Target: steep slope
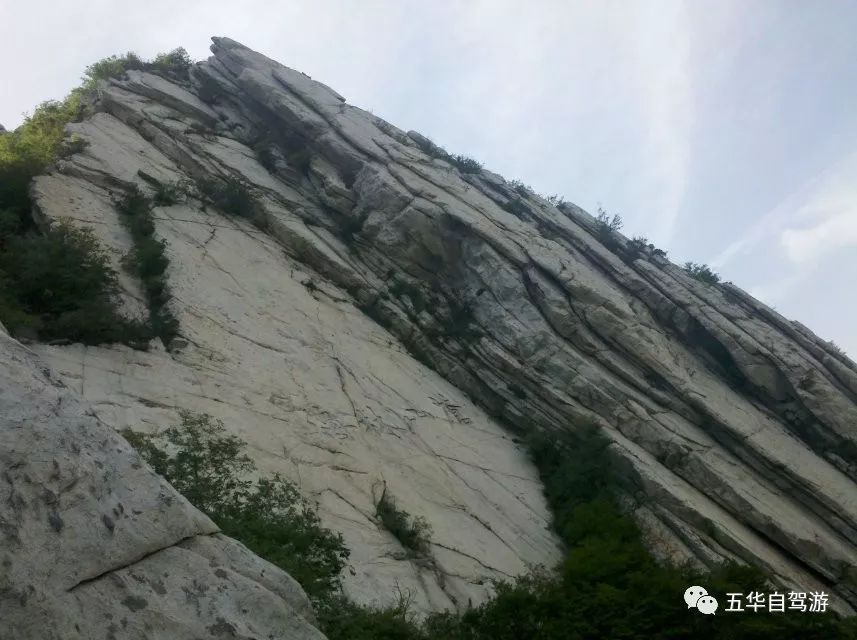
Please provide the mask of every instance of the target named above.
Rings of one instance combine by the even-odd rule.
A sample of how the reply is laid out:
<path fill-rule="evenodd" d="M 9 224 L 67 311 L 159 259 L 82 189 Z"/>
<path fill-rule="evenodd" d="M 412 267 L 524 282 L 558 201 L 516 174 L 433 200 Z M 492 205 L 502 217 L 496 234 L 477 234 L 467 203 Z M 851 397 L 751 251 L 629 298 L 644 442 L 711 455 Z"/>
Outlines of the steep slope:
<path fill-rule="evenodd" d="M 214 38 L 213 57 L 195 66 L 189 83 L 134 70 L 101 86 L 92 117 L 69 128 L 90 145 L 35 181 L 33 196 L 43 223 L 65 218 L 94 228 L 119 261 L 131 246 L 112 201 L 134 185 L 148 192 L 154 182 L 244 180 L 254 194 L 254 224 L 214 207 L 204 188 L 185 202 L 155 209 L 157 236 L 168 244 L 171 309 L 180 322 L 179 339 L 145 353 L 121 347 L 34 346 L 93 407 L 100 420 L 116 428 L 164 425 L 182 408 L 216 415 L 251 444 L 262 469 L 284 472 L 319 502 L 326 524 L 342 531 L 354 553 L 348 588 L 362 602 L 384 599 L 395 583 L 415 591 L 424 610 L 483 600 L 491 578 L 514 575 L 559 556 L 535 473 L 502 422 L 525 432 L 570 430 L 596 423 L 610 437 L 623 464 L 628 500 L 657 552 L 709 565 L 730 557 L 762 565 L 787 587 L 831 592 L 841 612 L 857 607 L 857 366 L 803 327 L 788 321 L 732 285 L 702 285 L 656 252 L 603 229 L 585 212 L 567 203 L 559 208 L 489 172 L 448 157 L 420 134 L 406 133 L 353 106 L 327 87 L 225 38 Z M 374 507 L 385 488 L 411 514 L 427 517 L 433 528 L 430 557 L 410 558 L 378 524 Z M 142 314 L 140 283 L 125 280 L 127 311 Z"/>
<path fill-rule="evenodd" d="M 50 374 L 34 354 L 9 337 L 0 326 L 0 465 L 4 496 L 0 504 L 0 639 L 84 640 L 116 637 L 173 640 L 213 637 L 225 633 L 234 638 L 269 637 L 322 640 L 324 636 L 313 627 L 309 601 L 297 583 L 284 572 L 250 553 L 244 546 L 217 533 L 216 526 L 146 467 L 130 446 Z"/>

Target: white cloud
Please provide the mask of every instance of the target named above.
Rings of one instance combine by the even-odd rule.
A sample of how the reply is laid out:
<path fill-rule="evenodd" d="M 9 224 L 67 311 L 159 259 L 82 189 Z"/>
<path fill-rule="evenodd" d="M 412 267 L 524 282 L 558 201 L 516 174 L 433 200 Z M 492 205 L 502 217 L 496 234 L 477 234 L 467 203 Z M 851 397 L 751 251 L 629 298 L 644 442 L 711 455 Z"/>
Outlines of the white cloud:
<path fill-rule="evenodd" d="M 826 255 L 857 243 L 857 152 L 837 162 L 824 173 L 809 180 L 803 186 L 761 217 L 735 241 L 722 250 L 711 265 L 720 268 L 734 261 L 741 256 L 756 251 L 761 244 L 781 249 L 791 263 L 804 265 L 817 262 Z"/>
<path fill-rule="evenodd" d="M 814 264 L 826 256 L 847 247 L 857 246 L 857 154 L 854 154 L 836 167 L 796 213 L 795 218 L 799 221 L 807 221 L 803 225 L 786 227 L 780 234 L 780 243 L 788 258 L 794 263 L 801 265 Z"/>
<path fill-rule="evenodd" d="M 820 258 L 827 254 L 849 246 L 857 246 L 857 200 L 852 205 L 850 210 L 828 218 L 814 226 L 798 229 L 787 229 L 782 232 L 780 238 L 781 243 L 791 261 L 797 263 L 817 262 Z"/>

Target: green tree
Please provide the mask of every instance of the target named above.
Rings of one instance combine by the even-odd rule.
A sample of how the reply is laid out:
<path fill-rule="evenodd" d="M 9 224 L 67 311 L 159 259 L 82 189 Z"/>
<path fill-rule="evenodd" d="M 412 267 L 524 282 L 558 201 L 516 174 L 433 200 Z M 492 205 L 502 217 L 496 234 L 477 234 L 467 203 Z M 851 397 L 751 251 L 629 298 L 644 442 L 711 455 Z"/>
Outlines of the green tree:
<path fill-rule="evenodd" d="M 683 269 L 692 277 L 706 284 L 716 284 L 720 282 L 721 277 L 706 264 L 699 264 L 692 262 L 687 262 L 683 265 Z"/>
<path fill-rule="evenodd" d="M 121 317 L 116 310 L 117 280 L 106 255 L 91 230 L 78 228 L 62 221 L 44 234 L 9 235 L 3 239 L 0 254 L 0 319 L 14 334 L 23 329 L 35 330 L 42 339 L 64 338 L 89 344 L 107 342 L 145 340 L 145 330 L 140 324 Z"/>
<path fill-rule="evenodd" d="M 208 416 L 183 412 L 180 425 L 171 427 L 156 435 L 146 435 L 126 430 L 123 434 L 159 474 L 165 478 L 193 504 L 214 520 L 224 533 L 240 541 L 257 554 L 285 570 L 297 580 L 317 605 L 339 593 L 340 586 L 339 575 L 349 554 L 341 536 L 323 527 L 313 506 L 302 497 L 294 485 L 278 475 L 250 480 L 256 466 L 244 452 L 246 444 L 238 438 L 227 434 L 223 423 Z"/>

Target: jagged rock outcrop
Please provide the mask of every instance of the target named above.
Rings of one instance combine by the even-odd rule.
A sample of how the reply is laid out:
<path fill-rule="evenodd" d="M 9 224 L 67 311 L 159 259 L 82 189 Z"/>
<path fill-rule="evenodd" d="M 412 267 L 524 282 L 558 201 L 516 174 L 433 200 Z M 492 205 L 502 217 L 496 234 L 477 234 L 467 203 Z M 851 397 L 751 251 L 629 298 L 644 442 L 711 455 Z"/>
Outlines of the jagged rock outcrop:
<path fill-rule="evenodd" d="M 217 533 L 216 526 L 145 465 L 135 451 L 42 364 L 37 357 L 0 329 L 0 473 L 4 496 L 0 505 L 0 640 L 89 640 L 93 638 L 188 640 L 203 637 L 324 639 L 312 624 L 314 617 L 307 596 L 289 575 L 252 554 L 242 545 Z"/>
<path fill-rule="evenodd" d="M 241 179 L 256 197 L 255 222 L 230 216 L 198 197 L 156 209 L 157 236 L 168 245 L 171 309 L 180 322 L 180 338 L 144 353 L 123 347 L 37 346 L 33 347 L 92 407 L 100 422 L 118 428 L 158 428 L 183 408 L 212 413 L 250 443 L 260 468 L 285 473 L 319 503 L 325 524 L 343 532 L 353 555 L 346 586 L 355 598 L 371 603 L 398 586 L 414 590 L 423 610 L 460 606 L 485 598 L 492 578 L 521 574 L 530 564 L 549 564 L 559 556 L 535 472 L 504 424 L 522 430 L 562 431 L 596 423 L 610 438 L 622 463 L 629 508 L 634 509 L 655 551 L 708 565 L 729 557 L 761 565 L 786 587 L 828 591 L 840 612 L 857 608 L 857 365 L 811 333 L 729 284 L 710 286 L 698 282 L 654 250 L 603 230 L 588 213 L 568 203 L 558 207 L 486 170 L 459 166 L 427 140 L 350 105 L 329 88 L 225 38 L 214 38 L 213 57 L 195 66 L 187 83 L 135 70 L 101 86 L 94 115 L 68 128 L 90 144 L 34 183 L 33 194 L 42 223 L 65 218 L 93 228 L 118 261 L 131 247 L 111 200 L 134 185 L 150 192 L 152 183 Z M 373 509 L 384 486 L 410 514 L 427 517 L 433 528 L 431 556 L 414 560 L 379 526 Z M 127 312 L 140 315 L 144 307 L 140 284 L 124 279 Z"/>

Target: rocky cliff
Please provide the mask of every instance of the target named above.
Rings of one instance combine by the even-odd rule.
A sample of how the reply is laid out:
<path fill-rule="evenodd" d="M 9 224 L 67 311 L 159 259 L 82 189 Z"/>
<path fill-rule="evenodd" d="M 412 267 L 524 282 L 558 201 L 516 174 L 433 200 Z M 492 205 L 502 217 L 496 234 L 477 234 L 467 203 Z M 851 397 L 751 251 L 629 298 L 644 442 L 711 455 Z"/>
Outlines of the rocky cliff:
<path fill-rule="evenodd" d="M 96 638 L 155 638 L 187 640 L 203 637 L 324 639 L 312 624 L 314 618 L 309 602 L 299 585 L 284 572 L 249 552 L 244 546 L 217 533 L 216 526 L 145 465 L 135 451 L 41 363 L 35 355 L 0 329 L 0 481 L 3 493 L 0 520 L 0 639 L 89 640 Z"/>
<path fill-rule="evenodd" d="M 157 185 L 188 184 L 190 195 L 180 203 L 155 208 L 156 236 L 167 244 L 170 310 L 179 322 L 179 337 L 144 351 L 117 346 L 30 345 L 69 393 L 82 400 L 98 427 L 158 430 L 184 409 L 213 414 L 249 444 L 261 469 L 282 472 L 318 503 L 325 525 L 342 532 L 352 553 L 345 586 L 357 601 L 382 604 L 396 586 L 413 591 L 423 611 L 460 607 L 485 599 L 492 579 L 513 576 L 560 558 L 537 476 L 516 436 L 534 430 L 554 432 L 598 425 L 620 458 L 627 506 L 635 513 L 653 550 L 664 556 L 710 566 L 726 558 L 761 565 L 786 587 L 828 591 L 840 612 L 857 609 L 857 366 L 801 325 L 789 321 L 732 285 L 708 285 L 693 278 L 652 247 L 629 241 L 572 204 L 548 202 L 522 186 L 443 152 L 418 133 L 403 131 L 348 103 L 328 87 L 225 38 L 215 38 L 210 60 L 195 65 L 187 82 L 136 70 L 102 84 L 88 118 L 68 128 L 89 144 L 34 182 L 32 194 L 41 225 L 65 219 L 92 228 L 119 264 L 132 243 L 115 207 L 116 198 L 135 186 L 149 194 Z M 376 520 L 376 504 L 385 490 L 409 513 L 427 518 L 432 527 L 430 556 L 414 560 Z M 206 195 L 205 184 L 240 185 L 252 195 L 252 217 L 240 217 Z M 127 274 L 123 279 L 125 313 L 143 316 L 146 300 L 141 284 Z M 186 513 L 167 526 L 183 528 L 177 540 L 212 531 Z"/>

